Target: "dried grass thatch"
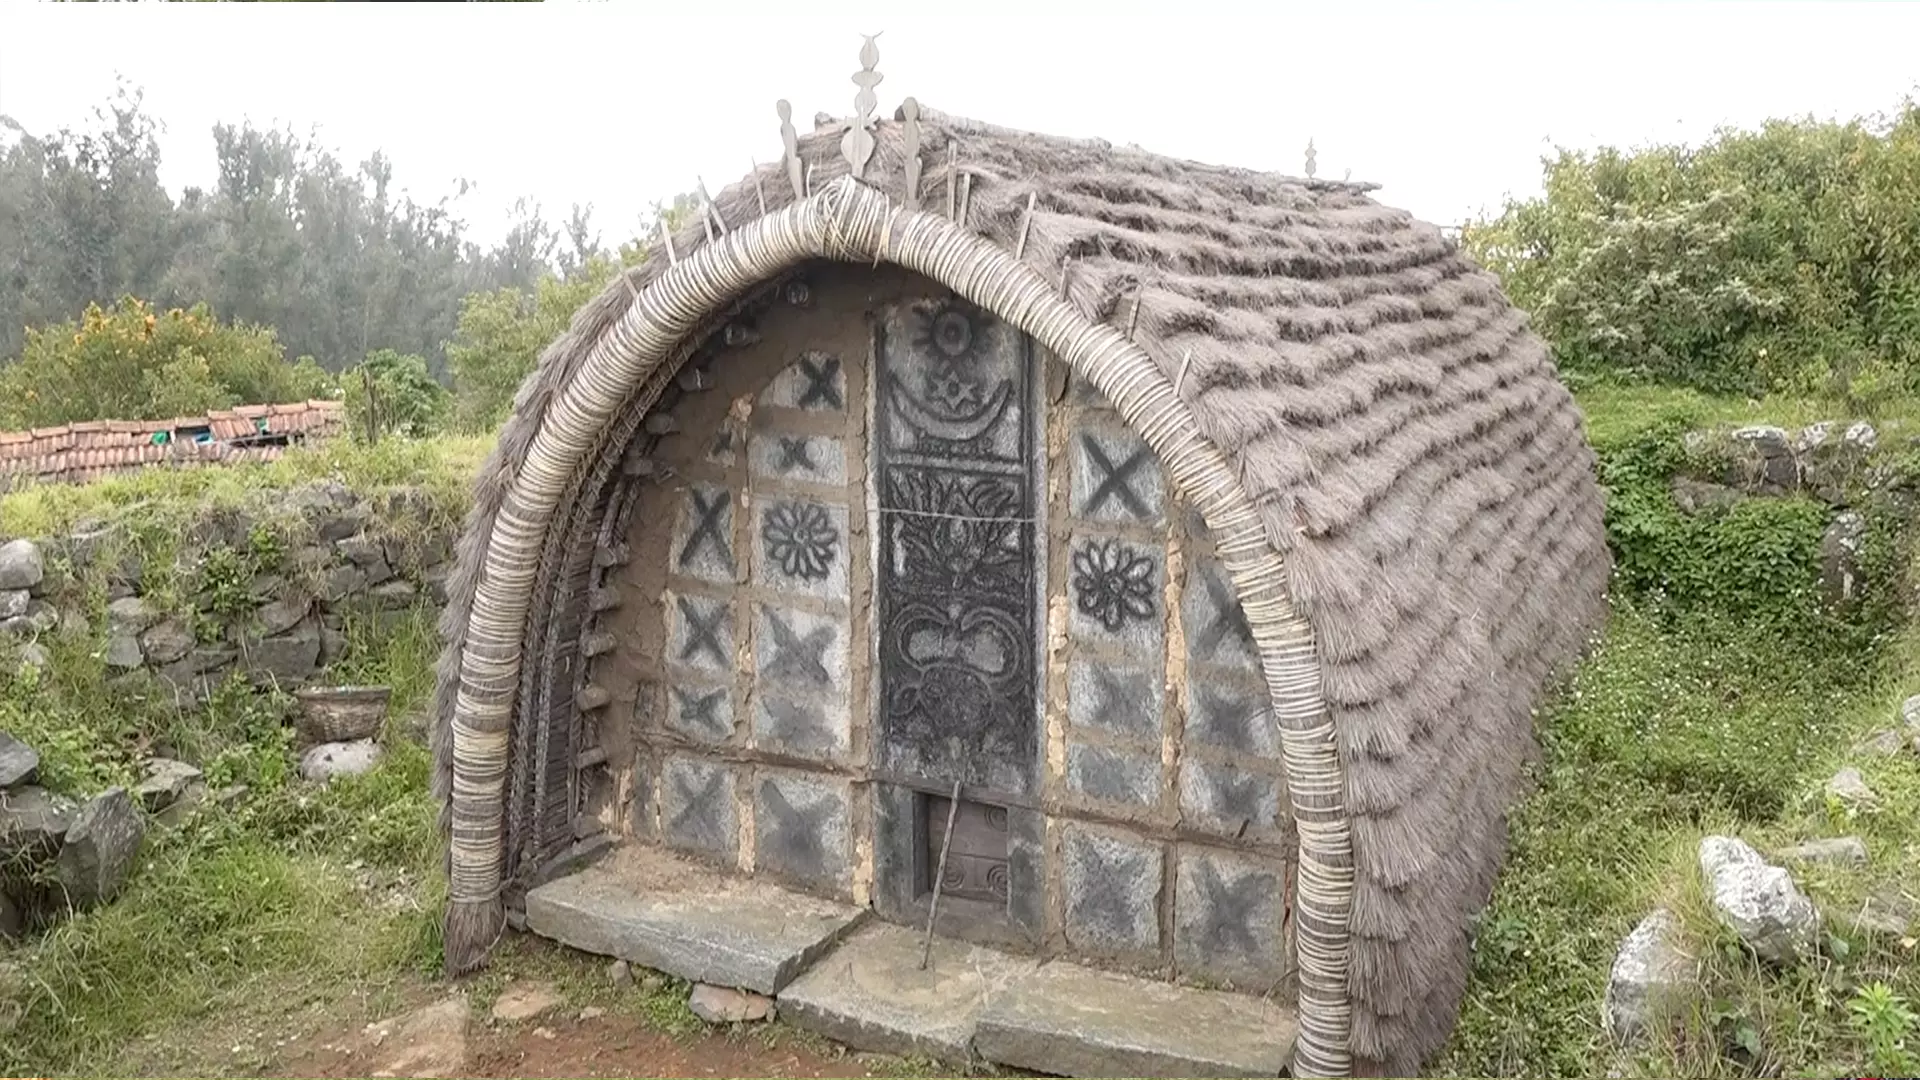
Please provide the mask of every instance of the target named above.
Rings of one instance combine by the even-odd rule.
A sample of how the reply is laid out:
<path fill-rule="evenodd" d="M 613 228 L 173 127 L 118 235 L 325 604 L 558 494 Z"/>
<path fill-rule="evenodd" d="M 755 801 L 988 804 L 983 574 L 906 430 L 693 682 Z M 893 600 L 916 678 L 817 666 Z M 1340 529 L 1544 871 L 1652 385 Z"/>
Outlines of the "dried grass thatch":
<path fill-rule="evenodd" d="M 1361 187 L 1200 165 L 1091 141 L 1041 137 L 921 112 L 921 206 L 941 214 L 954 190 L 968 228 L 999 254 L 939 249 L 921 270 L 963 292 L 993 290 L 997 313 L 1020 325 L 1045 315 L 1028 279 L 1041 282 L 1078 324 L 1101 324 L 1108 355 L 1142 355 L 1152 367 L 1107 375 L 1109 397 L 1133 395 L 1137 424 L 1190 428 L 1225 470 L 1213 510 L 1245 509 L 1253 543 L 1236 575 L 1251 622 L 1303 615 L 1313 630 L 1305 652 L 1262 650 L 1270 685 L 1320 709 L 1318 718 L 1283 716 L 1304 863 L 1330 885 L 1351 880 L 1350 904 L 1301 905 L 1301 964 L 1338 972 L 1333 984 L 1303 978 L 1300 1074 L 1413 1073 L 1451 1028 L 1467 972 L 1469 919 L 1484 905 L 1505 851 L 1504 819 L 1533 746 L 1529 711 L 1551 673 L 1571 659 L 1600 617 L 1608 562 L 1582 419 L 1520 312 L 1435 229 L 1373 202 Z M 658 392 L 636 385 L 600 442 L 579 444 L 574 474 L 541 481 L 567 490 L 552 520 L 527 521 L 508 497 L 543 428 L 579 418 L 554 408 L 597 363 L 634 346 L 631 316 L 670 274 L 663 248 L 585 307 L 528 380 L 482 476 L 450 590 L 435 732 L 437 792 L 453 805 L 454 846 L 479 859 L 486 838 L 466 826 L 506 782 L 506 735 L 454 724 L 455 712 L 529 716 L 543 655 L 533 626 L 468 640 L 487 553 L 502 539 L 557 553 L 559 518 L 587 519 L 572 507 Z M 797 202 L 777 163 L 718 194 L 711 219 L 672 238 L 680 262 L 697 261 L 715 227 L 722 260 L 736 258 L 753 223 Z M 872 190 L 844 185 L 838 125 L 799 140 L 811 190 L 841 210 L 875 206 Z M 898 201 L 906 153 L 901 123 L 882 123 L 864 181 Z M 1327 721 L 1338 735 L 1333 790 L 1316 805 L 1313 776 L 1297 771 Z M 484 948 L 498 921 L 455 905 L 448 950 Z M 898 248 L 894 216 L 863 237 L 865 255 Z M 488 762 L 454 780 L 456 731 Z M 516 567 L 490 590 L 531 590 L 543 571 Z M 1290 686 L 1275 666 L 1311 660 L 1313 687 Z M 989 262 L 1001 273 L 1017 249 L 1019 282 L 983 281 Z M 1315 838 L 1309 821 L 1323 811 L 1340 819 Z M 1249 579 L 1264 558 L 1285 575 Z M 1285 583 L 1280 598 L 1259 596 L 1261 581 Z M 670 369 L 669 342 L 649 343 Z"/>

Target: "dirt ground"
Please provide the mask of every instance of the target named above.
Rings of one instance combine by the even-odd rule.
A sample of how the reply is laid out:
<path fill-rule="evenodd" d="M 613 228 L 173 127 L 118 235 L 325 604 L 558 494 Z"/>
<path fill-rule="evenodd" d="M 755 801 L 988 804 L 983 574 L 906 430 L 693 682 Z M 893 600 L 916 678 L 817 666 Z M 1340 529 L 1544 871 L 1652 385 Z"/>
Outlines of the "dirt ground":
<path fill-rule="evenodd" d="M 886 1060 L 798 1045 L 776 1033 L 714 1030 L 690 1036 L 672 1036 L 652 1029 L 644 1017 L 608 1014 L 582 1019 L 576 1013 L 512 1024 L 495 1024 L 471 1015 L 462 1064 L 420 1055 L 420 1045 L 399 1046 L 393 1037 L 376 1041 L 366 1028 L 345 1028 L 288 1046 L 267 1075 L 286 1077 L 357 1077 L 391 1075 L 426 1075 L 488 1077 L 868 1077 L 900 1075 Z"/>
<path fill-rule="evenodd" d="M 207 1008 L 200 1022 L 148 1036 L 105 1059 L 113 1074 L 134 1076 L 361 1077 L 914 1077 L 956 1074 L 931 1061 L 856 1052 L 777 1021 L 715 1025 L 697 1019 L 687 1006 L 688 984 L 637 968 L 614 981 L 607 961 L 524 937 L 504 942 L 489 972 L 452 983 L 417 972 L 398 972 L 381 985 L 316 984 L 298 979 L 262 978 Z"/>

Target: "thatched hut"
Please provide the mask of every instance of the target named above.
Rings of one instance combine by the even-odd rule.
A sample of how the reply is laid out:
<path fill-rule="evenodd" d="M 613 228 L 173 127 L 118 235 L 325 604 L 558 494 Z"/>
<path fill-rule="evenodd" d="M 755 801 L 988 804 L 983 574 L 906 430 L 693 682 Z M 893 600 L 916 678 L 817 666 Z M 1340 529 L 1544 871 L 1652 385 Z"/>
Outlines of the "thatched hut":
<path fill-rule="evenodd" d="M 796 134 L 781 103 L 784 156 L 723 191 L 578 314 L 526 383 L 479 484 L 448 606 L 435 745 L 451 831 L 448 966 L 470 970 L 542 889 L 605 849 L 656 848 L 942 934 L 1171 982 L 1256 990 L 1288 1006 L 1296 1075 L 1409 1074 L 1447 1037 L 1467 974 L 1470 921 L 1488 900 L 1531 740 L 1530 708 L 1600 619 L 1609 564 L 1583 420 L 1523 317 L 1439 230 L 1369 199 L 1366 186 L 1202 165 L 1101 142 L 1017 133 L 905 104 L 876 119 L 870 43 L 854 115 Z"/>

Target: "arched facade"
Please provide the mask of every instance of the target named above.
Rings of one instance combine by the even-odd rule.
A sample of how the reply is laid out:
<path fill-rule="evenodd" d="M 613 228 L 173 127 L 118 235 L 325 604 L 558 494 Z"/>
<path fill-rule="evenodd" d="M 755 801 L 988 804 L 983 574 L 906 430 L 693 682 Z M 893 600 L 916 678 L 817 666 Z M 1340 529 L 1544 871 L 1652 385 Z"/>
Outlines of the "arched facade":
<path fill-rule="evenodd" d="M 449 609 L 441 746 L 451 815 L 448 965 L 474 966 L 500 930 L 513 895 L 600 830 L 705 856 L 914 920 L 952 782 L 990 848 L 966 853 L 943 931 L 1232 982 L 1207 956 L 1180 956 L 1181 885 L 1248 883 L 1249 909 L 1275 913 L 1242 980 L 1284 978 L 1297 996 L 1296 1075 L 1407 1070 L 1444 1037 L 1464 977 L 1466 920 L 1485 899 L 1503 844 L 1498 825 L 1530 744 L 1524 710 L 1596 618 L 1607 565 L 1579 416 L 1489 281 L 1348 186 L 1282 185 L 1063 139 L 1042 145 L 1060 180 L 992 168 L 1029 153 L 1002 131 L 907 112 L 872 131 L 869 161 L 834 164 L 843 127 L 791 144 L 788 159 L 722 194 L 707 218 L 585 310 L 528 385 L 483 484 Z M 1343 257 L 1312 237 L 1266 267 L 1298 278 L 1191 283 L 1199 266 L 1151 253 L 1155 240 L 1104 185 L 1178 218 L 1326 227 L 1386 289 L 1354 288 L 1382 338 L 1339 331 L 1312 258 Z M 1269 375 L 1231 345 L 1244 293 L 1289 293 Z M 1104 864 L 1155 889 L 1075 922 L 1070 876 Z M 1257 687 L 1267 711 L 1222 743 L 1197 697 L 1233 685 Z M 1280 396 L 1326 413 L 1326 439 L 1367 440 L 1366 468 L 1352 469 L 1288 425 Z M 941 147 L 985 151 L 987 169 L 921 169 Z M 688 810 L 730 784 L 723 811 Z M 1153 716 L 1125 715 L 1144 688 Z"/>

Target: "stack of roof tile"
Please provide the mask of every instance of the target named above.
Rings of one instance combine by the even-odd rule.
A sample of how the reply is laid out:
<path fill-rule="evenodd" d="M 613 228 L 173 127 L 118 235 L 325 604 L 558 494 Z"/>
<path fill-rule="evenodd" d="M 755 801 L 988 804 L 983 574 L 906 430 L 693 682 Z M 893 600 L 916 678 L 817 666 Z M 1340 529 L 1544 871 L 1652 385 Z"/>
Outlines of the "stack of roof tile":
<path fill-rule="evenodd" d="M 279 457 L 289 446 L 338 434 L 345 429 L 345 406 L 339 401 L 315 400 L 285 404 L 245 405 L 195 416 L 139 421 L 110 420 L 90 421 L 0 434 L 0 489 L 28 483 L 84 482 L 153 465 L 179 465 L 269 460 Z"/>

